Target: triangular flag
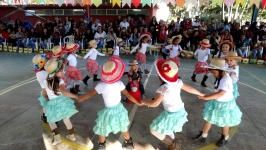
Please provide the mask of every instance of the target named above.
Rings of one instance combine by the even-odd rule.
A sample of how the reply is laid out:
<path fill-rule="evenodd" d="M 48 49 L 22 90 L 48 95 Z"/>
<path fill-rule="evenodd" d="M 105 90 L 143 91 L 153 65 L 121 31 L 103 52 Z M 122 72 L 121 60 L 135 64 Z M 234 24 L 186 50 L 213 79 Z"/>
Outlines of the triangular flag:
<path fill-rule="evenodd" d="M 142 0 L 142 7 L 144 7 L 146 5 L 151 6 L 151 0 Z"/>
<path fill-rule="evenodd" d="M 73 2 L 74 4 L 73 0 L 65 0 L 66 7 L 69 3 L 70 4 L 73 6 Z"/>
<path fill-rule="evenodd" d="M 131 0 L 122 0 L 122 7 L 123 7 L 127 4 L 130 8 L 131 6 Z"/>
<path fill-rule="evenodd" d="M 82 7 L 82 0 L 74 0 L 74 5 L 80 4 Z"/>
<path fill-rule="evenodd" d="M 172 3 L 170 4 L 175 5 L 175 0 L 165 0 L 163 1 L 167 4 Z"/>
<path fill-rule="evenodd" d="M 59 7 L 63 6 L 61 5 L 64 4 L 64 0 L 55 0 L 56 4 L 60 5 L 59 6 Z"/>
<path fill-rule="evenodd" d="M 17 5 L 21 5 L 21 1 L 19 0 L 14 0 L 14 3 Z"/>
<path fill-rule="evenodd" d="M 29 4 L 35 4 L 33 3 L 38 4 L 38 0 L 31 0 L 31 3 Z"/>
<path fill-rule="evenodd" d="M 186 0 L 185 6 L 187 7 L 185 8 L 190 8 L 196 6 L 195 0 Z"/>
<path fill-rule="evenodd" d="M 139 5 L 141 1 L 142 0 L 132 0 L 133 6 L 135 6 L 136 9 Z"/>
<path fill-rule="evenodd" d="M 44 0 L 38 0 L 38 4 L 45 4 L 47 2 Z"/>
<path fill-rule="evenodd" d="M 235 6 L 236 5 L 241 4 L 243 8 L 245 6 L 247 2 L 245 1 L 247 0 L 236 0 Z"/>
<path fill-rule="evenodd" d="M 264 8 L 266 4 L 266 0 L 262 0 L 262 8 Z"/>
<path fill-rule="evenodd" d="M 211 6 L 214 7 L 216 6 L 216 4 L 221 7 L 222 7 L 222 5 L 223 1 L 221 0 L 213 0 Z"/>
<path fill-rule="evenodd" d="M 91 5 L 91 0 L 83 0 L 82 5 L 83 6 L 87 5 Z"/>
<path fill-rule="evenodd" d="M 100 7 L 98 6 L 102 4 L 102 0 L 93 0 L 93 4 L 97 7 Z"/>
<path fill-rule="evenodd" d="M 209 0 L 199 0 L 199 7 L 201 7 L 203 5 L 208 6 L 209 4 Z"/>
<path fill-rule="evenodd" d="M 30 4 L 30 0 L 24 0 L 23 3 L 23 5 L 29 5 Z"/>
<path fill-rule="evenodd" d="M 112 0 L 112 7 L 116 6 L 114 5 L 117 4 L 120 8 L 121 6 L 121 0 Z"/>
<path fill-rule="evenodd" d="M 153 7 L 157 6 L 155 5 L 161 3 L 161 0 L 153 0 Z"/>
<path fill-rule="evenodd" d="M 53 0 L 46 0 L 46 5 L 53 4 L 55 4 L 55 1 Z"/>
<path fill-rule="evenodd" d="M 224 0 L 224 4 L 228 7 L 230 7 L 234 4 L 235 0 Z"/>
<path fill-rule="evenodd" d="M 177 6 L 181 8 L 182 7 L 184 6 L 185 2 L 185 0 L 176 0 L 176 2 Z"/>
<path fill-rule="evenodd" d="M 254 3 L 257 8 L 261 7 L 260 6 L 260 0 L 249 0 L 249 7 L 251 7 Z"/>

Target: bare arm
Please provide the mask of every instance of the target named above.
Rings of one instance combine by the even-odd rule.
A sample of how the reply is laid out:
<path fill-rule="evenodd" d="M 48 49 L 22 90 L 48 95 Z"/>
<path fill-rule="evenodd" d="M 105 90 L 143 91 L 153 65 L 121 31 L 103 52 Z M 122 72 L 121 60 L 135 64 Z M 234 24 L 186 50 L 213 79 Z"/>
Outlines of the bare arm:
<path fill-rule="evenodd" d="M 198 99 L 206 100 L 210 100 L 219 98 L 223 96 L 223 95 L 227 92 L 223 90 L 219 90 L 219 91 L 210 95 L 201 96 L 197 96 L 200 98 Z"/>
<path fill-rule="evenodd" d="M 65 84 L 61 84 L 60 83 L 59 88 L 62 94 L 68 97 L 78 99 L 78 96 L 73 94 L 69 92 L 65 89 Z"/>
<path fill-rule="evenodd" d="M 49 101 L 49 99 L 45 88 L 42 88 L 42 93 L 43 97 L 47 100 L 45 101 Z"/>
<path fill-rule="evenodd" d="M 123 91 L 122 89 L 122 93 L 130 100 L 134 103 L 140 106 L 142 106 L 141 103 L 140 103 L 130 94 L 129 93 L 125 88 Z"/>
<path fill-rule="evenodd" d="M 135 51 L 136 51 L 136 49 L 140 46 L 138 45 L 129 52 L 132 53 Z"/>
<path fill-rule="evenodd" d="M 83 102 L 84 100 L 88 99 L 97 93 L 97 91 L 95 89 L 90 92 L 86 94 L 79 98 L 78 99 L 79 102 Z"/>
<path fill-rule="evenodd" d="M 197 95 L 205 95 L 203 94 L 194 88 L 185 84 L 182 84 L 184 85 L 180 88 L 183 90 L 189 93 Z"/>
<path fill-rule="evenodd" d="M 141 102 L 150 107 L 157 107 L 162 101 L 164 97 L 161 93 L 156 93 L 156 95 L 153 101 L 144 100 Z"/>

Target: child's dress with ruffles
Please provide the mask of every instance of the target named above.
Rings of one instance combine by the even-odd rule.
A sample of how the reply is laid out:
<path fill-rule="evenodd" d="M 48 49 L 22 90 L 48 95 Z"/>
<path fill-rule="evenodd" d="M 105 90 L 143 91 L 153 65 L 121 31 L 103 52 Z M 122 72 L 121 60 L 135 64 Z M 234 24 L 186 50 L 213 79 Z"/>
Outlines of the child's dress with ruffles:
<path fill-rule="evenodd" d="M 177 66 L 180 67 L 180 58 L 178 56 L 179 54 L 182 50 L 181 46 L 179 45 L 176 46 L 172 44 L 165 46 L 165 48 L 170 50 L 169 60 L 170 60 L 176 63 Z"/>
<path fill-rule="evenodd" d="M 47 103 L 46 108 L 46 112 L 45 116 L 47 117 L 47 122 L 53 123 L 57 122 L 66 118 L 69 118 L 78 112 L 75 107 L 74 102 L 72 99 L 61 94 L 61 93 L 59 90 L 58 93 L 59 95 L 54 94 L 54 93 L 48 86 L 48 84 L 46 80 L 45 79 L 44 83 L 49 100 Z M 61 78 L 60 81 L 59 85 L 64 84 L 64 82 Z"/>
<path fill-rule="evenodd" d="M 48 76 L 48 72 L 44 70 L 40 70 L 42 71 L 38 71 L 36 74 L 37 80 L 39 83 L 42 89 L 46 87 L 45 86 L 44 82 Z M 42 105 L 45 109 L 47 102 L 45 98 L 42 94 L 42 90 L 40 93 L 40 97 L 37 99 L 40 101 L 41 107 Z"/>
<path fill-rule="evenodd" d="M 161 93 L 164 97 L 163 101 L 162 99 L 162 105 L 163 103 L 164 110 L 157 118 L 153 120 L 152 124 L 150 126 L 151 129 L 161 134 L 170 135 L 171 135 L 176 132 L 180 132 L 182 131 L 182 127 L 187 120 L 187 112 L 185 111 L 184 104 L 181 99 L 180 93 L 182 88 L 183 84 L 182 80 L 179 79 L 177 82 L 173 83 L 166 83 L 162 85 L 157 89 L 156 93 Z"/>
<path fill-rule="evenodd" d="M 202 114 L 204 120 L 212 124 L 214 124 L 220 127 L 224 127 L 226 126 L 230 127 L 234 126 L 239 125 L 241 121 L 242 113 L 239 108 L 236 104 L 235 98 L 233 94 L 233 85 L 232 80 L 229 75 L 230 74 L 227 74 L 223 76 L 223 77 L 220 81 L 219 87 L 218 88 L 214 90 L 214 92 L 218 92 L 219 90 L 223 90 L 227 92 L 224 95 L 219 98 L 213 100 L 209 100 L 205 105 L 205 107 Z M 219 83 L 216 83 L 216 87 L 217 85 Z"/>
<path fill-rule="evenodd" d="M 96 60 L 97 59 L 97 55 L 101 56 L 105 56 L 105 54 L 98 52 L 96 49 L 92 48 L 91 48 L 88 53 L 84 56 L 84 58 L 85 60 L 88 56 L 89 58 L 89 59 L 86 64 L 86 68 L 88 72 L 92 73 L 96 73 L 100 67 Z"/>
<path fill-rule="evenodd" d="M 200 48 L 201 49 L 197 49 L 194 54 L 194 55 L 198 55 L 198 60 L 195 66 L 195 68 L 194 73 L 199 74 L 205 73 L 205 74 L 209 73 L 209 72 L 208 68 L 204 68 L 201 66 L 208 66 L 207 59 L 208 61 L 208 55 L 210 55 L 210 49 L 206 48 L 207 49 L 203 50 Z"/>
<path fill-rule="evenodd" d="M 233 72 L 236 73 L 232 76 L 231 77 L 233 84 L 233 91 L 234 89 L 233 94 L 235 98 L 235 99 L 239 96 L 240 96 L 239 92 L 238 91 L 238 87 L 237 83 L 239 79 L 239 66 L 235 66 L 234 68 L 230 68 L 228 67 L 229 72 Z"/>
<path fill-rule="evenodd" d="M 122 81 L 117 81 L 117 82 L 110 84 L 109 84 L 102 82 L 98 84 L 95 88 L 98 94 L 102 94 L 104 100 L 105 108 L 97 113 L 99 117 L 95 120 L 96 124 L 93 129 L 94 133 L 98 135 L 107 137 L 111 132 L 115 134 L 121 131 L 122 132 L 127 132 L 128 130 L 128 126 L 130 123 L 128 116 L 128 112 L 125 108 L 121 103 L 121 93 L 125 88 L 125 86 Z"/>

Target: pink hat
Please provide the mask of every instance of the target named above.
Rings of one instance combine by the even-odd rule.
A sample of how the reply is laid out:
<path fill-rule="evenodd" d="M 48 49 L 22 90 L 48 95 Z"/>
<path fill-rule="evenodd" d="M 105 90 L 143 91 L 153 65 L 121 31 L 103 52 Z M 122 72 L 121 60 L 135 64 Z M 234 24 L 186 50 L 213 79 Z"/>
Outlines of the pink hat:
<path fill-rule="evenodd" d="M 125 67 L 125 65 L 123 61 L 118 59 L 112 59 L 114 60 L 110 60 L 106 62 L 105 62 L 102 68 L 101 80 L 106 83 L 109 84 L 115 83 L 116 82 L 120 80 L 124 73 Z"/>

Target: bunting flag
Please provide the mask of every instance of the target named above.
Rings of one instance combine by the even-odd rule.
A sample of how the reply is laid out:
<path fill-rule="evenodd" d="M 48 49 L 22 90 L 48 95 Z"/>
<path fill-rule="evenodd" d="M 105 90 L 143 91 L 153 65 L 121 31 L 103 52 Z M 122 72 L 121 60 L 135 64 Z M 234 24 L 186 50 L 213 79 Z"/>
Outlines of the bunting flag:
<path fill-rule="evenodd" d="M 82 0 L 74 0 L 74 6 L 78 4 L 81 6 L 82 6 Z"/>
<path fill-rule="evenodd" d="M 30 4 L 30 0 L 23 0 L 23 5 L 29 5 Z"/>
<path fill-rule="evenodd" d="M 235 0 L 224 0 L 224 4 L 228 7 L 231 7 L 235 2 Z"/>
<path fill-rule="evenodd" d="M 98 6 L 102 4 L 102 0 L 93 0 L 93 4 L 97 7 L 100 7 Z"/>
<path fill-rule="evenodd" d="M 82 5 L 83 6 L 87 5 L 91 5 L 91 0 L 83 0 Z"/>
<path fill-rule="evenodd" d="M 131 0 L 122 0 L 122 7 L 123 7 L 127 4 L 131 9 Z"/>
<path fill-rule="evenodd" d="M 38 4 L 38 0 L 31 0 L 30 4 L 35 4 L 33 3 Z"/>
<path fill-rule="evenodd" d="M 153 0 L 153 7 L 157 6 L 155 5 L 161 3 L 161 0 Z"/>
<path fill-rule="evenodd" d="M 55 4 L 55 1 L 53 0 L 46 0 L 46 5 L 53 4 Z"/>
<path fill-rule="evenodd" d="M 55 0 L 56 4 L 60 5 L 59 6 L 59 7 L 63 6 L 61 5 L 64 4 L 64 0 Z"/>
<path fill-rule="evenodd" d="M 47 2 L 44 0 L 38 0 L 38 4 L 45 4 Z"/>
<path fill-rule="evenodd" d="M 163 1 L 167 4 L 172 3 L 170 4 L 175 5 L 175 0 L 165 0 Z"/>
<path fill-rule="evenodd" d="M 266 0 L 262 0 L 262 8 L 264 8 L 266 4 Z"/>
<path fill-rule="evenodd" d="M 185 3 L 185 0 L 176 0 L 176 3 L 179 8 L 183 7 Z"/>
<path fill-rule="evenodd" d="M 260 0 L 249 0 L 249 7 L 251 7 L 254 3 L 257 8 L 261 7 L 260 6 Z"/>
<path fill-rule="evenodd" d="M 74 1 L 72 0 L 65 0 L 65 3 L 66 5 L 71 4 L 73 7 L 74 5 Z"/>
<path fill-rule="evenodd" d="M 21 5 L 22 4 L 20 0 L 14 0 L 14 3 L 17 5 Z"/>
<path fill-rule="evenodd" d="M 146 5 L 151 6 L 151 0 L 142 0 L 142 7 L 144 7 Z"/>
<path fill-rule="evenodd" d="M 199 0 L 199 7 L 201 7 L 203 5 L 208 6 L 209 4 L 209 0 Z"/>
<path fill-rule="evenodd" d="M 117 4 L 120 8 L 121 6 L 121 0 L 112 0 L 112 7 L 116 6 L 114 5 Z"/>
<path fill-rule="evenodd" d="M 141 2 L 141 0 L 132 0 L 132 2 L 136 9 L 138 7 Z"/>
<path fill-rule="evenodd" d="M 221 7 L 222 7 L 222 5 L 223 1 L 221 0 L 213 0 L 211 6 L 214 7 L 216 6 L 216 4 Z"/>
<path fill-rule="evenodd" d="M 247 2 L 245 1 L 247 0 L 236 0 L 235 6 L 236 5 L 241 4 L 243 8 L 245 6 Z"/>
<path fill-rule="evenodd" d="M 191 8 L 196 6 L 195 0 L 186 0 L 185 6 L 188 8 Z"/>

